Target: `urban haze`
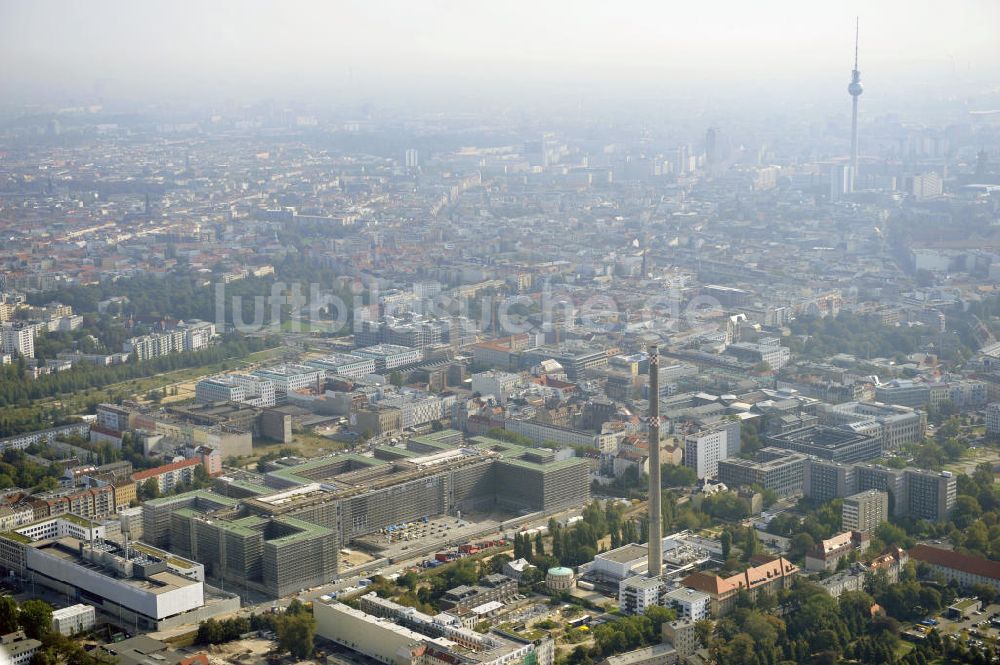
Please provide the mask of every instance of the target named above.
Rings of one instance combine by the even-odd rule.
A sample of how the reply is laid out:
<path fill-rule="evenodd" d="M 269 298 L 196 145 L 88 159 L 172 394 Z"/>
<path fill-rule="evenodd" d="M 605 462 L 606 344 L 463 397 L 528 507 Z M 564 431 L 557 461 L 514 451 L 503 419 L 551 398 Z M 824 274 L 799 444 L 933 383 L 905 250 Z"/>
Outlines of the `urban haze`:
<path fill-rule="evenodd" d="M 306 663 L 344 665 L 903 665 L 1000 663 L 1000 5 L 992 0 L 839 2 L 472 2 L 7 0 L 0 8 L 0 664 L 263 665 Z"/>

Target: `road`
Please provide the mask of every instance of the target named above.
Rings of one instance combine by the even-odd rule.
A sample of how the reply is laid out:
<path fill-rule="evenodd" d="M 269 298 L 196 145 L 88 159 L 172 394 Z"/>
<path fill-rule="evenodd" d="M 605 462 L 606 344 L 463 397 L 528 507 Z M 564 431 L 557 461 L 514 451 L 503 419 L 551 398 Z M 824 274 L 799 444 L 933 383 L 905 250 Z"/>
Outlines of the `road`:
<path fill-rule="evenodd" d="M 302 602 L 314 601 L 324 595 L 328 595 L 339 592 L 352 587 L 356 587 L 359 580 L 377 573 L 367 572 L 362 574 L 340 579 L 332 583 L 307 589 L 297 594 L 276 600 L 267 600 L 256 603 L 245 605 L 240 609 L 240 614 L 261 613 L 274 607 L 281 608 L 286 608 L 293 598 L 297 598 Z M 382 566 L 378 574 L 386 576 L 402 572 L 411 567 L 418 566 L 420 562 L 427 559 L 428 555 L 424 554 Z M 521 525 L 525 529 L 529 529 L 547 525 L 549 520 L 554 517 L 558 520 L 563 520 L 581 514 L 582 509 L 576 508 L 551 515 L 544 516 Z"/>

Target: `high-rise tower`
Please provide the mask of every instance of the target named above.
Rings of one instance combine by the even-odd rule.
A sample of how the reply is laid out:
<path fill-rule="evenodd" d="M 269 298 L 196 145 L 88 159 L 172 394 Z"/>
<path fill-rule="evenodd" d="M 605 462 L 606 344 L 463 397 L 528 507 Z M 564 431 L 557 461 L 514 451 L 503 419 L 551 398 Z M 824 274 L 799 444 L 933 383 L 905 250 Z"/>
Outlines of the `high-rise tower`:
<path fill-rule="evenodd" d="M 848 91 L 852 98 L 852 122 L 851 137 L 850 170 L 848 188 L 853 192 L 858 169 L 858 99 L 863 92 L 860 73 L 858 66 L 858 51 L 859 21 L 856 21 L 855 59 L 851 82 L 848 87 Z"/>
<path fill-rule="evenodd" d="M 656 344 L 652 344 L 648 347 L 649 361 L 649 400 L 648 423 L 649 463 L 649 512 L 648 573 L 649 577 L 657 578 L 661 576 L 662 556 L 661 480 L 658 393 L 659 363 L 658 348 Z"/>

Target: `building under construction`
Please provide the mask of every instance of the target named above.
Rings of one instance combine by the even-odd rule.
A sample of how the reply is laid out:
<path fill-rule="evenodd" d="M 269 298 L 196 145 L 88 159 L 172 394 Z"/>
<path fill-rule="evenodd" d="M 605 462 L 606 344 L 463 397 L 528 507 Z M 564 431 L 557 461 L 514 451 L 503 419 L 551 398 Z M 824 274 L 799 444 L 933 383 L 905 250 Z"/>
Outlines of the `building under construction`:
<path fill-rule="evenodd" d="M 373 458 L 344 453 L 269 472 L 264 479 L 270 491 L 236 499 L 203 490 L 149 502 L 143 519 L 148 541 L 204 563 L 207 575 L 235 590 L 250 589 L 276 596 L 328 582 L 337 576 L 337 552 L 355 539 L 435 516 L 501 511 L 516 515 L 555 512 L 589 500 L 588 462 L 582 458 L 566 457 L 546 449 L 526 448 L 484 437 L 473 438 L 463 447 L 460 433 L 448 431 L 411 439 L 404 448 L 382 447 Z"/>

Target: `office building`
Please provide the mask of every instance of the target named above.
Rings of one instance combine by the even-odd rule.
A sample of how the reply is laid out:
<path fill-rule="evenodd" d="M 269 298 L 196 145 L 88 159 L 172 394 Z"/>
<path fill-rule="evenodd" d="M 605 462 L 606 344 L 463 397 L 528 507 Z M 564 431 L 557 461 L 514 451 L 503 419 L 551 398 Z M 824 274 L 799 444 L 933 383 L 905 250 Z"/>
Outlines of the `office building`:
<path fill-rule="evenodd" d="M 483 396 L 494 396 L 501 404 L 505 404 L 507 399 L 521 382 L 521 376 L 512 373 L 493 370 L 474 374 L 471 378 L 471 390 Z"/>
<path fill-rule="evenodd" d="M 737 342 L 727 346 L 724 353 L 734 357 L 743 362 L 758 366 L 767 365 L 770 369 L 775 371 L 779 370 L 789 362 L 791 353 L 788 347 L 781 345 L 778 338 L 763 338 L 758 343 L 742 342 Z"/>
<path fill-rule="evenodd" d="M 356 349 L 351 352 L 352 355 L 362 358 L 374 360 L 377 373 L 417 364 L 423 359 L 422 350 L 398 345 L 384 344 L 377 345 Z"/>
<path fill-rule="evenodd" d="M 855 488 L 851 493 L 869 490 L 878 490 L 888 493 L 889 512 L 896 517 L 907 516 L 909 509 L 909 503 L 907 494 L 908 485 L 904 471 L 897 469 L 891 469 L 877 465 L 867 464 L 861 465 L 854 465 Z"/>
<path fill-rule="evenodd" d="M 991 403 L 986 407 L 985 420 L 986 431 L 991 434 L 996 434 L 1000 433 L 1000 403 Z"/>
<path fill-rule="evenodd" d="M 882 450 L 896 450 L 906 444 L 920 442 L 926 433 L 926 412 L 904 406 L 871 402 L 848 402 L 834 405 L 824 405 L 821 410 L 821 420 L 823 424 L 850 427 L 856 431 L 871 434 L 880 440 Z"/>
<path fill-rule="evenodd" d="M 845 463 L 860 462 L 877 458 L 881 455 L 881 443 L 879 439 L 871 435 L 853 431 L 847 428 L 817 425 L 766 437 L 766 441 L 769 446 L 787 449 L 822 459 Z"/>
<path fill-rule="evenodd" d="M 803 492 L 804 467 L 807 457 L 795 452 L 781 457 L 764 461 L 756 461 L 737 458 L 723 460 L 718 463 L 718 479 L 731 488 L 742 486 L 759 485 L 765 489 L 772 490 L 783 496 L 789 496 Z"/>
<path fill-rule="evenodd" d="M 369 358 L 362 358 L 354 355 L 335 353 L 318 358 L 305 361 L 305 365 L 324 371 L 329 376 L 339 376 L 356 380 L 375 373 L 376 369 L 375 359 Z"/>
<path fill-rule="evenodd" d="M 256 369 L 253 375 L 273 382 L 278 393 L 286 393 L 308 390 L 318 391 L 322 386 L 324 378 L 323 371 L 313 366 L 294 364 L 285 364 Z"/>
<path fill-rule="evenodd" d="M 695 626 L 696 622 L 688 619 L 679 619 L 662 624 L 662 639 L 673 646 L 682 662 L 686 662 L 687 657 L 693 655 L 701 646 Z"/>
<path fill-rule="evenodd" d="M 557 459 L 553 451 L 522 447 L 479 436 L 463 444 L 460 432 L 445 431 L 409 439 L 405 448 L 390 446 L 376 448 L 375 457 L 339 454 L 269 471 L 264 478 L 268 490 L 242 492 L 238 499 L 203 490 L 149 501 L 144 506 L 143 527 L 146 540 L 204 563 L 208 576 L 225 581 L 225 588 L 246 588 L 273 596 L 328 582 L 337 575 L 337 551 L 359 538 L 370 546 L 386 528 L 431 517 L 500 510 L 515 515 L 556 512 L 583 503 L 590 497 L 589 461 L 579 458 Z"/>
<path fill-rule="evenodd" d="M 904 477 L 906 482 L 908 503 L 907 516 L 916 519 L 923 519 L 934 522 L 947 520 L 955 504 L 956 498 L 956 477 L 950 472 L 945 471 L 939 472 L 927 471 L 907 468 Z"/>
<path fill-rule="evenodd" d="M 196 384 L 195 395 L 196 401 L 200 403 L 231 402 L 245 403 L 257 407 L 270 407 L 275 405 L 276 394 L 274 381 L 257 376 L 244 374 L 224 374 L 199 380 Z"/>
<path fill-rule="evenodd" d="M 649 577 L 645 575 L 637 575 L 621 580 L 619 587 L 619 609 L 626 615 L 642 615 L 649 606 L 661 604 L 660 599 L 663 589 L 663 580 L 658 577 Z"/>
<path fill-rule="evenodd" d="M 590 568 L 590 572 L 605 581 L 616 583 L 620 582 L 624 579 L 638 574 L 647 570 L 647 563 L 648 549 L 646 545 L 630 543 L 596 555 Z"/>
<path fill-rule="evenodd" d="M 74 602 L 85 602 L 95 608 L 101 619 L 131 630 L 163 630 L 201 621 L 218 614 L 236 612 L 241 604 L 238 596 L 218 593 L 206 594 L 201 567 L 140 543 L 132 543 L 126 548 L 110 540 L 85 540 L 72 536 L 34 540 L 26 535 L 0 533 L 0 567 L 13 571 L 31 584 L 38 584 Z"/>
<path fill-rule="evenodd" d="M 86 604 L 77 604 L 64 608 L 53 610 L 52 617 L 52 630 L 66 636 L 71 636 L 90 631 L 95 627 L 96 614 L 93 606 Z"/>
<path fill-rule="evenodd" d="M 666 643 L 659 643 L 606 657 L 603 661 L 600 661 L 601 665 L 675 665 L 679 662 L 679 654 L 672 644 Z"/>
<path fill-rule="evenodd" d="M 824 502 L 853 493 L 856 487 L 854 466 L 826 460 L 809 457 L 803 462 L 803 491 L 805 495 L 820 502 Z"/>
<path fill-rule="evenodd" d="M 685 619 L 693 622 L 709 618 L 711 597 L 703 592 L 684 587 L 680 587 L 670 591 L 663 595 L 663 604 L 676 610 L 679 619 Z"/>
<path fill-rule="evenodd" d="M 881 523 L 888 520 L 888 492 L 876 490 L 867 490 L 845 497 L 842 506 L 842 529 L 846 531 L 853 531 L 869 533 L 875 531 Z"/>
<path fill-rule="evenodd" d="M 728 458 L 727 429 L 716 429 L 687 435 L 684 440 L 684 454 L 683 459 L 684 465 L 694 470 L 699 479 L 716 477 L 718 473 L 719 462 Z"/>
<path fill-rule="evenodd" d="M 28 638 L 22 629 L 0 637 L 0 653 L 4 659 L 4 665 L 29 665 L 35 655 L 42 648 L 42 641 Z"/>

